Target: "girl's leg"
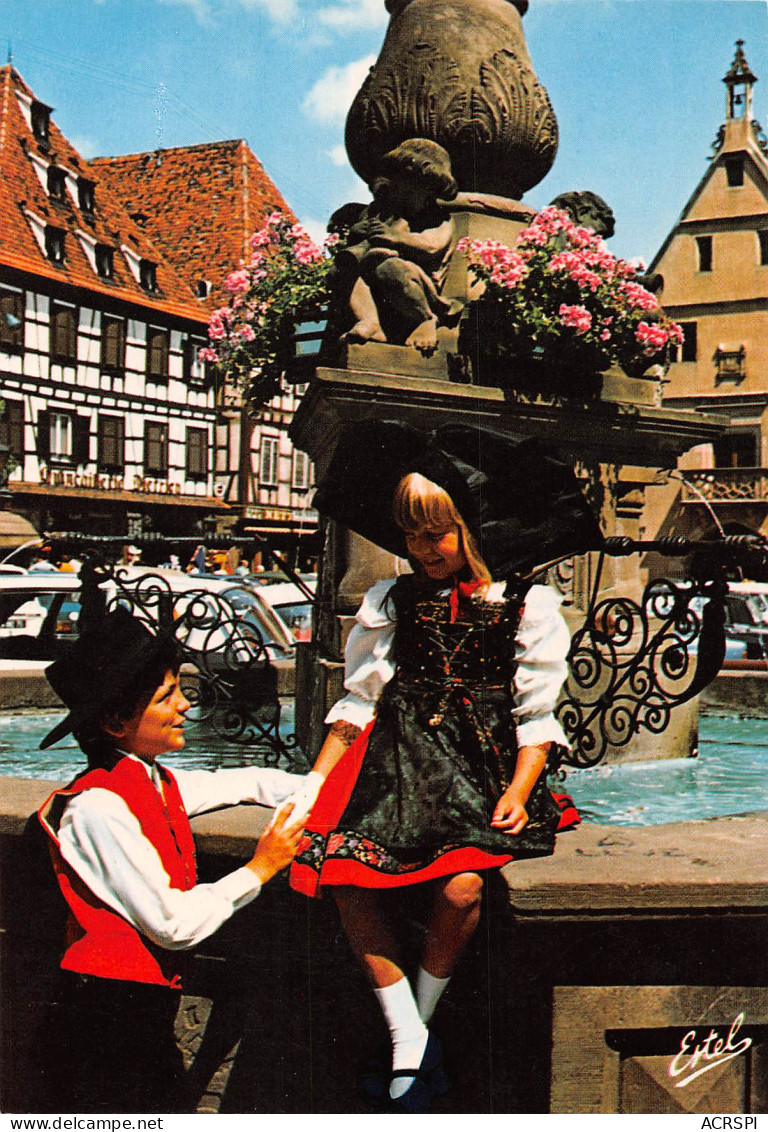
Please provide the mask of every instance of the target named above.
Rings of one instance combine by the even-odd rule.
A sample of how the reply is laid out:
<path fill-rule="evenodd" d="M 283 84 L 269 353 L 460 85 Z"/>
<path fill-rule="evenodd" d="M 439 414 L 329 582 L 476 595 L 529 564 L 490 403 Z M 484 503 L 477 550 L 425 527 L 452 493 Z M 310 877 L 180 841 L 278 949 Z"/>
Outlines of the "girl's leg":
<path fill-rule="evenodd" d="M 413 1069 L 421 1065 L 428 1039 L 428 1032 L 421 1018 L 409 983 L 400 965 L 399 949 L 380 906 L 375 890 L 345 887 L 333 889 L 343 928 L 353 952 L 374 990 L 388 1026 L 393 1047 L 392 1070 Z M 414 1081 L 411 1077 L 394 1078 L 389 1094 L 394 1098 L 404 1095 Z"/>
<path fill-rule="evenodd" d="M 482 897 L 483 881 L 480 875 L 468 872 L 451 876 L 436 882 L 435 898 L 429 923 L 422 964 L 417 976 L 417 1001 L 422 1021 L 428 1023 L 462 953 L 478 925 Z"/>

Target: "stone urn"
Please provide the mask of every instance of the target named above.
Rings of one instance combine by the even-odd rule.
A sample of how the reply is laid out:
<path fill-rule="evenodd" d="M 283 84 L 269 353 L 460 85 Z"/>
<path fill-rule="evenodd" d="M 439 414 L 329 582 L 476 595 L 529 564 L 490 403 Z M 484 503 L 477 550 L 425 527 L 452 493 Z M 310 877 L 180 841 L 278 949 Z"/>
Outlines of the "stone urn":
<path fill-rule="evenodd" d="M 447 149 L 460 191 L 518 199 L 546 175 L 556 157 L 558 138 L 557 121 L 548 96 L 533 70 L 524 36 L 521 15 L 527 9 L 527 0 L 388 0 L 391 21 L 379 57 L 351 106 L 346 125 L 346 146 L 352 166 L 363 180 L 370 183 L 380 157 L 408 138 L 432 139 Z"/>

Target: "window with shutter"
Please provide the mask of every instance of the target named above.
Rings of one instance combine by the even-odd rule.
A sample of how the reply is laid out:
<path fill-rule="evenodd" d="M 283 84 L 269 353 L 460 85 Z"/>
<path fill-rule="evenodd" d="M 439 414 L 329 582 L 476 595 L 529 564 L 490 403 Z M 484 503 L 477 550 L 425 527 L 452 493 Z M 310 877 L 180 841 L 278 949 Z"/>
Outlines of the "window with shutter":
<path fill-rule="evenodd" d="M 100 413 L 98 419 L 98 466 L 100 471 L 112 473 L 124 470 L 125 458 L 125 429 L 124 418 Z"/>
<path fill-rule="evenodd" d="M 73 436 L 72 461 L 79 466 L 84 466 L 90 463 L 90 446 L 91 424 L 90 417 L 77 414 L 73 418 Z"/>
<path fill-rule="evenodd" d="M 207 430 L 199 428 L 187 428 L 186 437 L 186 467 L 187 475 L 192 479 L 206 479 L 208 471 L 208 437 Z"/>
<path fill-rule="evenodd" d="M 52 303 L 50 317 L 50 351 L 52 360 L 65 364 L 74 364 L 77 359 L 77 313 L 75 307 Z"/>
<path fill-rule="evenodd" d="M 0 288 L 0 347 L 7 352 L 20 350 L 24 343 L 24 293 Z"/>
<path fill-rule="evenodd" d="M 278 486 L 278 438 L 262 435 L 261 440 L 260 467 L 260 481 L 262 486 Z"/>
<path fill-rule="evenodd" d="M 101 369 L 114 374 L 119 374 L 123 372 L 125 367 L 125 324 L 124 320 L 107 315 L 102 315 L 101 332 Z"/>
<path fill-rule="evenodd" d="M 20 460 L 24 457 L 25 452 L 24 445 L 24 403 L 20 400 L 11 400 L 5 397 L 3 413 L 0 417 L 0 442 L 6 445 L 11 455 Z"/>
<path fill-rule="evenodd" d="M 145 472 L 150 475 L 166 475 L 168 468 L 168 425 L 164 422 L 146 421 L 145 426 L 145 445 L 144 464 Z"/>
<path fill-rule="evenodd" d="M 306 490 L 309 486 L 309 458 L 306 453 L 295 450 L 293 454 L 293 475 L 292 484 L 295 489 L 300 490 Z"/>
<path fill-rule="evenodd" d="M 155 380 L 166 381 L 168 377 L 169 367 L 169 332 L 164 329 L 153 327 L 148 327 L 147 356 L 147 376 Z"/>
<path fill-rule="evenodd" d="M 37 417 L 36 434 L 36 446 L 38 458 L 41 462 L 46 463 L 50 460 L 50 412 L 47 410 L 40 410 Z"/>

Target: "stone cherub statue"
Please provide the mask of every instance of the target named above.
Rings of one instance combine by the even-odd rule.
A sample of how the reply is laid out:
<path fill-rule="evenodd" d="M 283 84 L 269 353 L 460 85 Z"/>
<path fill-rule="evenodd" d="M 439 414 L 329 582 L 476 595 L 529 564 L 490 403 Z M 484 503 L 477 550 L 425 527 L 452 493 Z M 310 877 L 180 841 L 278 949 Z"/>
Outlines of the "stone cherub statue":
<path fill-rule="evenodd" d="M 615 232 L 615 218 L 612 210 L 603 198 L 590 191 L 573 191 L 561 194 L 552 201 L 552 205 L 568 213 L 576 224 L 593 229 L 596 233 L 604 239 L 609 239 Z"/>
<path fill-rule="evenodd" d="M 460 314 L 462 304 L 445 299 L 440 293 L 455 241 L 453 220 L 443 203 L 456 196 L 457 186 L 451 172 L 449 154 L 437 143 L 424 139 L 411 139 L 402 143 L 381 158 L 370 187 L 374 200 L 368 205 L 346 205 L 332 216 L 329 228 L 344 235 L 344 245 L 336 257 L 331 321 L 342 342 L 381 342 L 410 346 L 428 355 L 436 349 L 438 325 L 454 325 Z"/>

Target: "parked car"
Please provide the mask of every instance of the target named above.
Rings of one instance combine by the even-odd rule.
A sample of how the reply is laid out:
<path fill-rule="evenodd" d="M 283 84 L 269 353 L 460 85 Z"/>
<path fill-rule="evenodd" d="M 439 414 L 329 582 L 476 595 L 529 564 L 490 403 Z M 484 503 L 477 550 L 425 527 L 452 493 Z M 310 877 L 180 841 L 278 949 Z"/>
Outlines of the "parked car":
<path fill-rule="evenodd" d="M 761 583 L 729 583 L 726 604 L 726 640 L 742 645 L 744 658 L 752 660 L 768 660 L 768 585 Z"/>
<path fill-rule="evenodd" d="M 291 582 L 279 582 L 258 587 L 257 594 L 281 619 L 286 625 L 296 641 L 307 641 L 311 639 L 313 603 L 297 584 Z M 314 595 L 317 581 L 315 575 L 309 575 L 301 578 Z"/>
<path fill-rule="evenodd" d="M 207 667 L 238 667 L 265 647 L 270 660 L 292 658 L 295 643 L 292 634 L 269 606 L 257 600 L 253 591 L 227 577 L 202 578 L 178 572 L 129 567 L 120 572 L 122 588 L 112 581 L 104 585 L 107 602 L 120 600 L 138 614 L 156 622 L 167 615 L 188 620 L 178 636 L 192 653 L 199 653 Z M 0 576 L 0 658 L 49 662 L 65 652 L 67 643 L 77 638 L 80 629 L 82 584 L 78 575 L 63 573 Z"/>

